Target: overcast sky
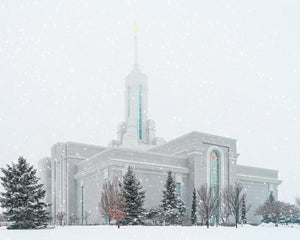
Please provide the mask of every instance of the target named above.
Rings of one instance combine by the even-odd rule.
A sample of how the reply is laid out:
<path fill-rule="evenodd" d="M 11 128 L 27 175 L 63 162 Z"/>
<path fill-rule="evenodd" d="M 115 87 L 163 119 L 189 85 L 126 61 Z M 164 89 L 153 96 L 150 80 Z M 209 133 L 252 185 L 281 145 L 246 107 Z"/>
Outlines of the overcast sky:
<path fill-rule="evenodd" d="M 124 77 L 132 69 L 134 52 L 134 19 L 138 25 L 138 47 L 139 63 L 143 72 L 148 75 L 149 95 L 149 117 L 156 121 L 157 135 L 169 140 L 194 130 L 238 139 L 239 164 L 278 169 L 280 178 L 283 182 L 279 189 L 279 199 L 292 202 L 296 195 L 300 196 L 299 172 L 300 168 L 300 107 L 300 2 L 287 0 L 211 1 L 164 1 L 160 0 L 144 1 L 78 1 L 34 0 L 28 1 L 0 0 L 0 167 L 22 155 L 34 164 L 41 158 L 50 155 L 50 147 L 57 142 L 71 141 L 103 145 L 116 138 L 117 124 L 124 119 Z"/>

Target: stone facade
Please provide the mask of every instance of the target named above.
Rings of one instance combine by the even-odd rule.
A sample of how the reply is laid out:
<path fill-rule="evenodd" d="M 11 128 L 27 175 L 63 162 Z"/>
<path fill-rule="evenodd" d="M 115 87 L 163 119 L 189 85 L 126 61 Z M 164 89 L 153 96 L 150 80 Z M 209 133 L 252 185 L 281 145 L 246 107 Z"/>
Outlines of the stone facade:
<path fill-rule="evenodd" d="M 106 180 L 112 181 L 116 178 L 122 181 L 122 177 L 129 166 L 133 167 L 135 173 L 146 192 L 145 208 L 156 207 L 160 204 L 162 191 L 168 171 L 172 171 L 181 188 L 181 196 L 189 210 L 192 200 L 192 192 L 194 188 L 199 188 L 201 184 L 210 184 L 210 154 L 213 150 L 220 154 L 220 179 L 221 189 L 237 182 L 242 184 L 247 195 L 247 200 L 251 207 L 248 216 L 249 222 L 258 223 L 261 218 L 253 215 L 255 210 L 268 196 L 271 190 L 277 199 L 277 187 L 281 182 L 278 178 L 278 172 L 273 170 L 237 165 L 237 159 L 239 155 L 236 151 L 236 140 L 198 132 L 192 132 L 162 145 L 145 150 L 133 149 L 118 147 L 118 148 L 95 146 L 77 143 L 57 143 L 52 148 L 52 156 L 47 161 L 47 171 L 41 171 L 46 168 L 44 164 L 39 164 L 40 173 L 45 175 L 42 180 L 47 190 L 46 201 L 52 200 L 52 215 L 55 219 L 56 213 L 62 211 L 70 215 L 74 214 L 81 218 L 84 211 L 91 211 L 90 223 L 99 224 L 105 222 L 100 215 L 99 204 L 101 196 L 102 187 Z M 41 159 L 40 163 L 45 163 L 45 159 Z M 49 167 L 52 174 L 49 176 Z M 53 181 L 48 181 L 50 176 Z"/>

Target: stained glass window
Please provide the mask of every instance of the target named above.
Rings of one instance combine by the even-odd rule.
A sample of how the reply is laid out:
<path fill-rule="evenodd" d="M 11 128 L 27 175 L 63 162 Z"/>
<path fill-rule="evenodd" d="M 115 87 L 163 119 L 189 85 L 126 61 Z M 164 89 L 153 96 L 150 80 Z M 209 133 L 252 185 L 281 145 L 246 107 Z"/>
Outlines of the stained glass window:
<path fill-rule="evenodd" d="M 210 158 L 210 183 L 212 188 L 215 189 L 216 193 L 219 189 L 220 181 L 220 159 L 217 152 L 216 151 L 212 151 Z"/>
<path fill-rule="evenodd" d="M 215 196 L 219 196 L 220 192 L 220 159 L 219 155 L 217 151 L 212 151 L 210 155 L 210 186 L 212 191 L 212 195 Z M 212 223 L 218 222 L 218 215 L 216 219 L 214 216 L 211 220 Z"/>

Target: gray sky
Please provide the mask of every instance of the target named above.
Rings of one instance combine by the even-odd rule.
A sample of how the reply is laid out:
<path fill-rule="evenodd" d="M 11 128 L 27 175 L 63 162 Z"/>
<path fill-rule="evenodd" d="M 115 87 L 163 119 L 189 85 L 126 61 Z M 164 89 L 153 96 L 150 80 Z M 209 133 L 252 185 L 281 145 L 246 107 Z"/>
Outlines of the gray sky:
<path fill-rule="evenodd" d="M 278 169 L 283 183 L 280 187 L 280 199 L 291 202 L 296 195 L 300 195 L 299 181 L 300 159 L 298 154 L 300 143 L 300 14 L 300 1 L 251 0 L 247 1 L 104 1 L 64 1 L 48 0 L 28 1 L 0 0 L 0 166 L 16 160 L 21 154 L 33 163 L 42 157 L 50 155 L 50 146 L 59 141 L 75 141 L 103 145 L 116 138 L 117 124 L 124 119 L 124 78 L 133 66 L 133 56 L 134 18 L 138 25 L 139 61 L 142 71 L 148 75 L 149 93 L 149 117 L 156 121 L 158 135 L 168 140 L 194 130 L 238 139 L 239 164 Z"/>

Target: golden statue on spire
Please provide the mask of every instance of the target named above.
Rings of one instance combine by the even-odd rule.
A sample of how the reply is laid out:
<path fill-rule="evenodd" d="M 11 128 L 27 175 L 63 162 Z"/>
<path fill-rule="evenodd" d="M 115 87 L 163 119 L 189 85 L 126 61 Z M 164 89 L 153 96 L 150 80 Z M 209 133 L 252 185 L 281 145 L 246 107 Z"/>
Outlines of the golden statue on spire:
<path fill-rule="evenodd" d="M 137 25 L 135 21 L 135 36 L 137 36 Z"/>

